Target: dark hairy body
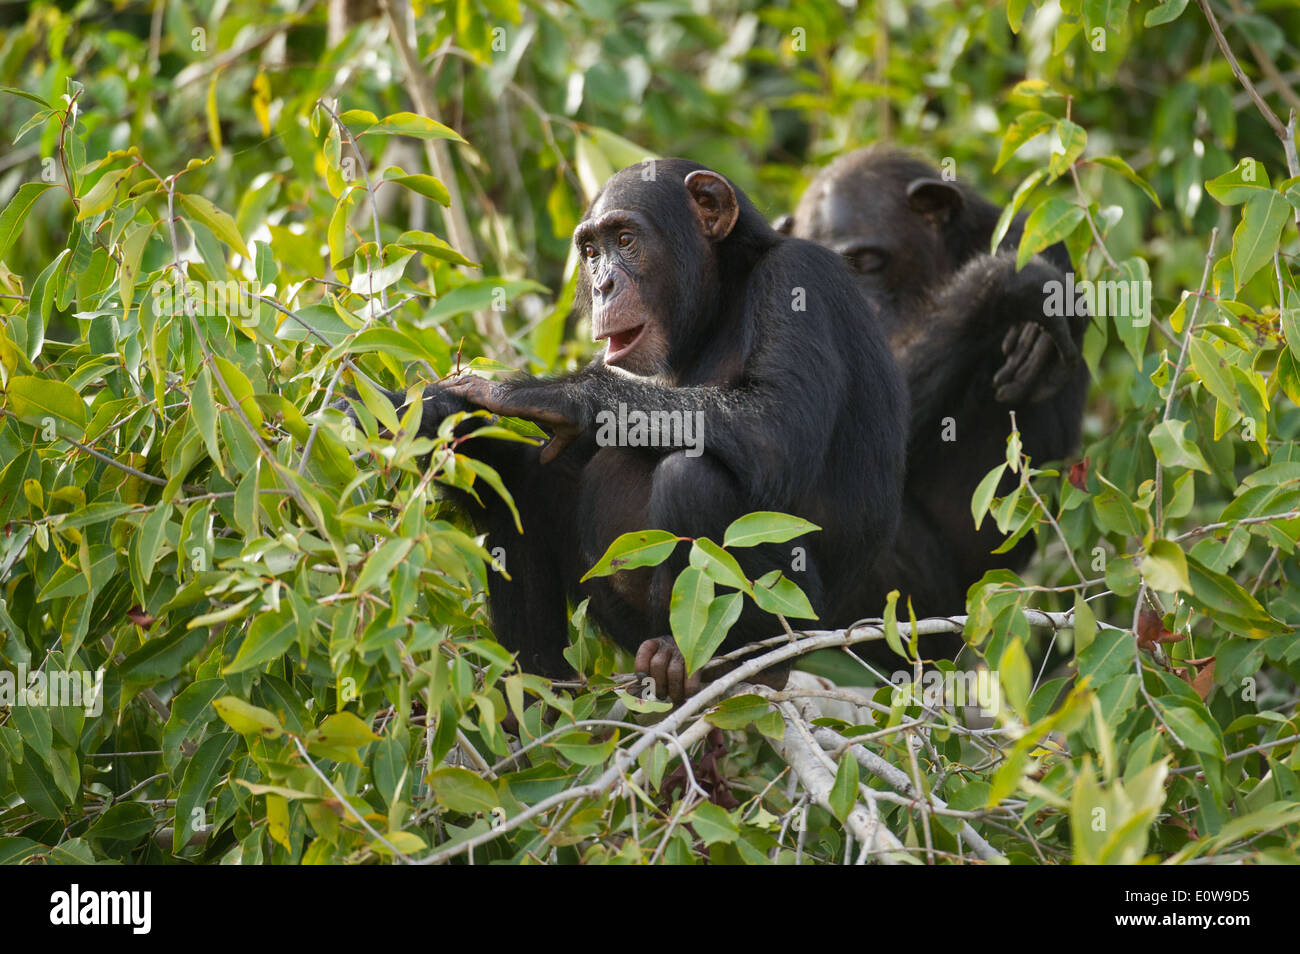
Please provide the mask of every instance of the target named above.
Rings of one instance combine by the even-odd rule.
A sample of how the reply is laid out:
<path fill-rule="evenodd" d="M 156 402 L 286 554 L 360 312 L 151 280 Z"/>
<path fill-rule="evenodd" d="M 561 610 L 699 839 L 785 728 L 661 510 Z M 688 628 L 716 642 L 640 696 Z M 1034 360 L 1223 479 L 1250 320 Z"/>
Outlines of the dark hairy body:
<path fill-rule="evenodd" d="M 492 547 L 504 547 L 509 578 L 493 573 L 488 595 L 495 634 L 527 670 L 556 677 L 567 673 L 567 603 L 588 597 L 590 618 L 611 638 L 637 656 L 637 670 L 653 677 L 659 692 L 680 700 L 693 687 L 669 634 L 669 602 L 673 581 L 687 560 L 685 543 L 666 563 L 578 582 L 621 533 L 652 528 L 721 542 L 725 526 L 746 513 L 765 509 L 799 515 L 824 529 L 792 541 L 735 551 L 750 579 L 777 568 L 803 589 L 824 624 L 845 624 L 882 610 L 865 573 L 892 545 L 900 514 L 907 425 L 907 394 L 880 323 L 861 299 L 841 258 L 816 244 L 783 236 L 772 229 L 744 194 L 719 175 L 687 160 L 667 158 L 627 168 L 609 180 L 574 233 L 582 264 L 576 301 L 605 348 L 585 369 L 558 378 L 515 377 L 497 384 L 478 377 L 459 377 L 425 391 L 421 430 L 433 431 L 448 412 L 478 408 L 535 421 L 553 436 L 545 448 L 487 439 L 467 439 L 462 450 L 497 469 L 517 505 L 524 533 L 517 533 L 507 507 L 489 491 L 467 508 Z M 701 453 L 679 447 L 602 446 L 596 441 L 601 413 L 617 414 L 620 406 L 644 413 L 699 414 L 704 426 Z M 748 605 L 721 648 L 726 651 L 779 632 L 777 621 Z"/>
<path fill-rule="evenodd" d="M 1013 410 L 1024 450 L 1036 465 L 1067 457 L 1078 444 L 1089 375 L 1078 353 L 1087 316 L 1059 317 L 1046 315 L 1044 284 L 1064 281 L 1071 264 L 1063 245 L 1052 246 L 1016 272 L 1015 257 L 1023 222 L 1013 222 L 995 255 L 988 251 L 1000 211 L 967 185 L 942 179 L 936 169 L 900 151 L 876 146 L 855 151 L 835 161 L 813 180 L 794 213 L 776 224 L 781 231 L 820 243 L 843 257 L 883 329 L 907 381 L 911 410 L 904 498 L 898 544 L 873 568 L 871 588 L 876 599 L 895 587 L 912 599 L 918 616 L 962 613 L 968 587 L 993 568 L 1022 569 L 1035 551 L 1031 536 L 1004 555 L 992 554 L 1002 539 L 990 518 L 977 531 L 970 511 L 971 496 L 984 476 L 1003 459 Z M 1007 474 L 998 492 L 1005 493 L 1016 478 Z"/>

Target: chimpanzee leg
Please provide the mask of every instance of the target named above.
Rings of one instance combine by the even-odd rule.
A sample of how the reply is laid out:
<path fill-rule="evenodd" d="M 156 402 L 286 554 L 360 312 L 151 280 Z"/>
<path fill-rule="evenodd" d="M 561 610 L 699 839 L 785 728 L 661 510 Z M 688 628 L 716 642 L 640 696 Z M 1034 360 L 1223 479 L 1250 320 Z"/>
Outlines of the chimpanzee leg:
<path fill-rule="evenodd" d="M 735 476 L 710 456 L 688 457 L 683 451 L 664 456 L 654 469 L 649 501 L 649 526 L 694 538 L 708 537 L 721 545 L 727 525 L 752 509 L 742 497 Z M 677 576 L 689 561 L 689 547 L 682 546 L 653 572 L 649 587 L 647 620 L 651 628 L 637 648 L 639 669 L 654 677 L 658 691 L 679 701 L 698 684 L 698 677 L 686 679 L 684 665 L 669 635 L 669 611 L 672 588 Z M 722 646 L 725 651 L 779 633 L 780 625 L 747 598 L 740 617 Z M 753 581 L 774 569 L 787 570 L 788 546 L 768 545 L 750 548 L 737 548 L 734 553 L 747 577 Z M 820 577 L 811 565 L 797 579 L 816 608 L 821 602 Z M 771 674 L 771 679 L 783 683 L 785 672 Z"/>
<path fill-rule="evenodd" d="M 721 545 L 727 526 L 737 518 L 754 509 L 743 500 L 735 477 L 711 456 L 688 457 L 684 452 L 676 452 L 663 458 L 655 469 L 649 509 L 652 526 L 690 537 L 707 537 Z M 672 586 L 677 576 L 689 563 L 689 549 L 683 546 L 656 571 L 651 591 L 652 622 L 660 634 L 668 632 L 668 612 Z M 755 580 L 774 569 L 788 572 L 788 546 L 767 545 L 731 550 L 749 579 Z M 735 646 L 777 634 L 781 624 L 747 600 L 746 610 L 732 629 L 728 644 Z M 816 608 L 820 602 L 820 578 L 813 567 L 796 578 Z"/>
<path fill-rule="evenodd" d="M 501 645 L 518 654 L 522 670 L 559 679 L 573 673 L 562 653 L 569 646 L 567 598 L 578 575 L 576 516 L 581 447 L 570 448 L 561 459 L 545 466 L 539 463 L 540 448 L 490 439 L 466 441 L 465 453 L 497 469 L 518 510 L 523 533 L 518 533 L 510 509 L 495 492 L 481 483 L 478 489 L 483 506 L 467 501 L 467 507 L 478 529 L 486 534 L 485 546 L 509 576 L 508 580 L 495 566 L 488 571 L 489 605 L 494 633 Z"/>

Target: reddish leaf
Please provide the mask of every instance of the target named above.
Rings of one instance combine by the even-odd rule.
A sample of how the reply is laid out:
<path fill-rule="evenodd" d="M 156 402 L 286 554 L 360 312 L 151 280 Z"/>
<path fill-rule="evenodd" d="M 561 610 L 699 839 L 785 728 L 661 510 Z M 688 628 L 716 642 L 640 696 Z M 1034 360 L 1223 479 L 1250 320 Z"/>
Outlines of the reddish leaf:
<path fill-rule="evenodd" d="M 1146 650 L 1154 650 L 1160 643 L 1172 643 L 1181 641 L 1187 638 L 1185 634 L 1174 634 L 1165 629 L 1162 615 L 1154 611 L 1147 609 L 1139 612 L 1137 639 L 1139 647 Z"/>
<path fill-rule="evenodd" d="M 1086 482 L 1090 464 L 1090 457 L 1086 457 L 1070 466 L 1068 480 L 1074 487 L 1083 492 L 1087 493 Z"/>

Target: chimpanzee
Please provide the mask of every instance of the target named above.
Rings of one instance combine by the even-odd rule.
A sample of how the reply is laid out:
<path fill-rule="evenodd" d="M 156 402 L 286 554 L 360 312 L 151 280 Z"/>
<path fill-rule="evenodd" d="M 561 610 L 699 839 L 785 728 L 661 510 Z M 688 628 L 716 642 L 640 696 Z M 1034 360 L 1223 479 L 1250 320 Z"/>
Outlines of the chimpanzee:
<path fill-rule="evenodd" d="M 1036 464 L 1063 458 L 1077 446 L 1089 376 L 1078 349 L 1088 318 L 1049 317 L 1044 306 L 1047 282 L 1063 281 L 1071 263 L 1063 246 L 1054 245 L 1017 272 L 1014 260 L 1024 222 L 1015 220 L 996 254 L 988 253 L 1000 210 L 966 185 L 943 179 L 932 167 L 898 150 L 873 146 L 853 152 L 833 162 L 814 179 L 792 215 L 777 221 L 777 230 L 820 243 L 843 257 L 884 329 L 909 386 L 912 404 L 904 505 L 897 546 L 875 567 L 873 588 L 877 596 L 895 588 L 911 598 L 919 616 L 962 613 L 967 589 L 990 568 L 1022 568 L 1033 554 L 1033 538 L 1027 538 L 1008 554 L 992 555 L 1002 538 L 990 519 L 976 532 L 969 505 L 978 482 L 1003 458 L 1013 409 L 1024 449 Z M 1008 473 L 999 492 L 1006 493 L 1016 477 Z"/>
<path fill-rule="evenodd" d="M 604 349 L 583 371 L 553 379 L 519 376 L 498 384 L 467 375 L 426 390 L 421 430 L 434 429 L 447 413 L 472 406 L 535 421 L 554 435 L 545 449 L 489 439 L 467 440 L 465 452 L 497 468 L 521 513 L 522 537 L 502 501 L 486 491 L 475 519 L 492 546 L 504 546 L 509 580 L 493 575 L 489 595 L 494 631 L 527 670 L 557 677 L 570 671 L 561 653 L 568 646 L 566 600 L 590 596 L 589 616 L 618 643 L 637 655 L 637 670 L 653 677 L 659 692 L 680 701 L 689 689 L 681 656 L 668 634 L 672 581 L 687 562 L 684 544 L 667 563 L 577 583 L 622 532 L 655 528 L 720 542 L 727 524 L 751 511 L 772 510 L 799 515 L 823 528 L 788 544 L 734 550 L 750 579 L 780 568 L 801 586 L 823 623 L 845 623 L 880 612 L 881 605 L 863 603 L 865 572 L 893 540 L 901 507 L 907 424 L 906 389 L 879 322 L 857 292 L 841 257 L 813 243 L 780 235 L 728 179 L 688 159 L 647 160 L 618 172 L 600 191 L 573 236 L 581 260 L 577 303 Z M 689 415 L 701 439 L 697 446 L 624 446 L 601 437 L 600 412 Z M 748 606 L 722 646 L 725 651 L 774 634 L 774 619 Z M 791 552 L 803 546 L 798 573 L 791 571 Z"/>

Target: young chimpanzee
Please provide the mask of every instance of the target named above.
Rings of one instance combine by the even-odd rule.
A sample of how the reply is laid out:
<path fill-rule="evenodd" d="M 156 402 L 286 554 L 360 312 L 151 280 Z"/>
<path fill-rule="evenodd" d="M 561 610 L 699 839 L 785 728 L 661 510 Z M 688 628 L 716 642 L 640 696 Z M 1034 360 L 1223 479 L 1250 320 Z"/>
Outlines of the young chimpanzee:
<path fill-rule="evenodd" d="M 1022 568 L 1033 554 L 1033 538 L 1024 539 L 1010 554 L 992 555 L 1002 538 L 990 519 L 977 532 L 970 514 L 971 497 L 980 480 L 1003 458 L 1013 409 L 1025 451 L 1037 464 L 1065 457 L 1077 446 L 1089 377 L 1078 351 L 1087 316 L 1055 317 L 1045 314 L 1046 282 L 1063 282 L 1071 263 L 1062 245 L 1053 246 L 1017 272 L 1014 257 L 1024 223 L 1015 220 L 996 255 L 988 252 L 1000 210 L 966 185 L 944 180 L 929 165 L 891 148 L 867 147 L 836 160 L 814 179 L 791 216 L 777 222 L 778 230 L 825 245 L 848 263 L 857 285 L 883 325 L 908 384 L 912 406 L 904 506 L 897 547 L 873 570 L 876 597 L 894 588 L 911 597 L 918 616 L 962 613 L 967 588 L 992 567 Z M 1000 493 L 1016 478 L 1008 473 Z"/>
<path fill-rule="evenodd" d="M 435 428 L 447 413 L 471 405 L 535 421 L 555 435 L 545 449 L 486 439 L 468 441 L 466 452 L 496 467 L 521 512 L 522 536 L 502 503 L 489 493 L 475 518 L 493 546 L 504 546 L 509 580 L 494 574 L 489 589 L 494 632 L 528 670 L 556 676 L 569 671 L 561 652 L 568 646 L 566 598 L 590 597 L 589 615 L 615 641 L 637 655 L 637 670 L 653 676 L 658 691 L 680 701 L 689 689 L 681 657 L 669 635 L 669 601 L 674 578 L 685 564 L 685 545 L 667 563 L 577 583 L 621 533 L 652 528 L 718 540 L 729 523 L 752 510 L 774 510 L 801 516 L 824 528 L 786 546 L 735 551 L 750 578 L 781 568 L 802 587 L 825 625 L 880 613 L 883 602 L 864 602 L 864 574 L 892 543 L 900 514 L 907 425 L 907 395 L 880 323 L 865 306 L 841 257 L 816 244 L 780 235 L 728 179 L 693 162 L 668 158 L 624 168 L 603 187 L 573 235 L 582 262 L 577 301 L 605 348 L 583 371 L 551 380 L 522 376 L 499 383 L 469 376 L 427 390 L 422 428 Z M 600 438 L 599 414 L 691 415 L 699 446 L 623 446 Z M 774 619 L 749 607 L 730 632 L 724 651 L 774 634 Z M 791 572 L 791 547 L 805 547 L 806 566 Z"/>

